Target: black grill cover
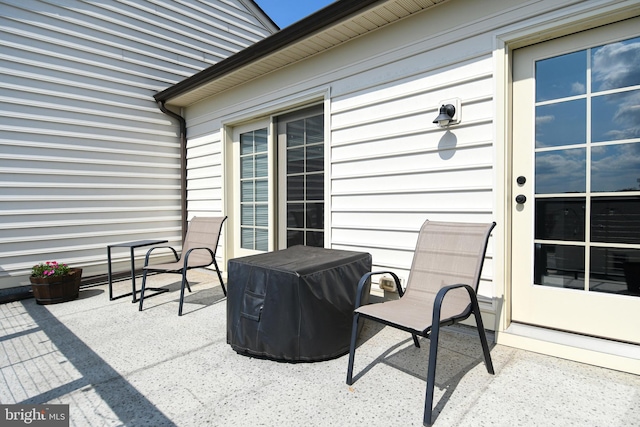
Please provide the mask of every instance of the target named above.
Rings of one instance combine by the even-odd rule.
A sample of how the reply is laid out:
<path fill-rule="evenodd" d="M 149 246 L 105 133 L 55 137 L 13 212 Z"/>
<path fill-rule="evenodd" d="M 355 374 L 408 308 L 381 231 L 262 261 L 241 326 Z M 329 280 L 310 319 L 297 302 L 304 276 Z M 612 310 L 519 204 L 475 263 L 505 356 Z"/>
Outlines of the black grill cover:
<path fill-rule="evenodd" d="M 357 285 L 361 277 L 371 270 L 372 258 L 368 253 L 326 249 L 306 246 L 295 246 L 284 250 L 228 260 L 227 341 L 235 351 L 242 354 L 286 361 L 321 361 L 341 356 L 349 351 L 350 338 Z M 368 302 L 370 283 L 363 292 L 363 303 Z"/>

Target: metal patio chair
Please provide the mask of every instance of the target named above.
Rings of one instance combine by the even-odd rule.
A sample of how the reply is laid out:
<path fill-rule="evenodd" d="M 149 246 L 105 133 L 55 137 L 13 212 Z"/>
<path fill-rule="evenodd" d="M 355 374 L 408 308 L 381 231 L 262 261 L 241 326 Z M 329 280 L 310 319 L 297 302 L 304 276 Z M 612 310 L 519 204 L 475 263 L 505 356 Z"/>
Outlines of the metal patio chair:
<path fill-rule="evenodd" d="M 185 287 L 191 292 L 187 277 L 187 271 L 194 268 L 203 268 L 213 264 L 219 279 L 224 295 L 226 296 L 226 289 L 215 256 L 223 224 L 227 217 L 223 217 L 194 217 L 190 222 L 182 249 L 182 257 L 179 257 L 175 249 L 169 246 L 157 246 L 152 248 L 147 252 L 144 265 L 141 292 L 139 303 L 139 311 L 142 311 L 145 294 L 146 279 L 149 272 L 170 273 L 181 274 L 182 278 L 178 316 L 182 315 Z M 149 265 L 149 258 L 153 251 L 161 248 L 170 249 L 175 257 L 175 262 Z"/>
<path fill-rule="evenodd" d="M 360 318 L 370 319 L 411 333 L 416 347 L 420 347 L 417 335 L 430 339 L 430 345 L 423 425 L 431 425 L 439 331 L 440 327 L 455 324 L 474 314 L 488 373 L 494 374 L 493 367 L 476 295 L 489 237 L 496 224 L 476 224 L 426 221 L 420 231 L 405 292 L 403 292 L 397 275 L 389 271 L 378 271 L 365 274 L 359 282 L 353 324 L 346 384 L 352 385 L 358 323 Z M 390 274 L 394 279 L 400 298 L 382 303 L 360 306 L 361 291 L 371 276 L 385 273 Z"/>

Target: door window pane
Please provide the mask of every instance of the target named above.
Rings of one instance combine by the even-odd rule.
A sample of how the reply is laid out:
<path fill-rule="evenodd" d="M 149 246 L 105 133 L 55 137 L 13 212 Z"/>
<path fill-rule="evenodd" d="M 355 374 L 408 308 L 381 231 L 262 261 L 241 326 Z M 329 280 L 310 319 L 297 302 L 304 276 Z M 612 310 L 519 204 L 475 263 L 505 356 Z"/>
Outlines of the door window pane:
<path fill-rule="evenodd" d="M 300 201 L 304 200 L 304 175 L 298 175 L 296 176 L 291 176 L 287 177 L 287 201 Z"/>
<path fill-rule="evenodd" d="M 592 49 L 592 91 L 594 92 L 640 85 L 640 37 L 639 37 L 602 46 Z"/>
<path fill-rule="evenodd" d="M 640 191 L 640 142 L 635 143 L 621 144 L 592 147 L 591 172 L 591 190 L 594 192 L 615 192 L 636 191 Z"/>
<path fill-rule="evenodd" d="M 306 200 L 324 200 L 324 174 L 314 174 L 312 175 L 307 175 L 306 184 Z"/>
<path fill-rule="evenodd" d="M 267 128 L 257 129 L 259 130 L 254 131 L 255 152 L 267 152 L 268 148 L 268 137 Z"/>
<path fill-rule="evenodd" d="M 253 153 L 254 151 L 254 135 L 253 131 L 248 133 L 240 134 L 240 151 L 241 155 Z"/>
<path fill-rule="evenodd" d="M 241 247 L 253 249 L 255 240 L 254 237 L 254 230 L 253 228 L 241 227 Z"/>
<path fill-rule="evenodd" d="M 534 254 L 535 259 L 534 278 L 534 283 L 538 285 L 567 288 L 578 290 L 584 290 L 584 282 L 585 262 L 584 247 L 578 246 L 569 246 L 549 244 L 536 244 Z"/>
<path fill-rule="evenodd" d="M 256 228 L 255 231 L 255 250 L 264 251 L 264 252 L 268 251 L 268 231 L 265 229 Z"/>
<path fill-rule="evenodd" d="M 594 247 L 591 250 L 590 273 L 589 289 L 592 291 L 627 295 L 640 296 L 640 250 L 636 249 L 602 248 Z"/>
<path fill-rule="evenodd" d="M 313 172 L 322 172 L 324 169 L 324 147 L 321 143 L 316 145 L 308 146 L 306 149 L 306 172 L 310 173 Z"/>
<path fill-rule="evenodd" d="M 265 154 L 257 155 L 255 157 L 255 176 L 256 178 L 261 177 L 267 177 L 268 173 L 268 160 L 266 152 Z"/>
<path fill-rule="evenodd" d="M 585 241 L 585 198 L 580 198 L 576 199 L 572 198 L 553 198 L 551 199 L 536 199 L 535 210 L 536 214 L 535 227 L 535 238 L 549 240 L 580 241 Z"/>
<path fill-rule="evenodd" d="M 255 200 L 258 202 L 267 202 L 268 200 L 268 180 L 266 179 L 255 180 Z"/>
<path fill-rule="evenodd" d="M 247 157 L 245 157 L 241 158 L 241 178 L 253 178 L 254 176 L 254 158 L 251 156 Z"/>
<path fill-rule="evenodd" d="M 289 174 L 304 173 L 304 146 L 299 148 L 291 149 L 287 150 L 287 173 Z"/>
<path fill-rule="evenodd" d="M 324 203 L 307 203 L 306 206 L 305 216 L 306 220 L 306 227 L 321 230 L 325 229 L 324 228 Z"/>
<path fill-rule="evenodd" d="M 247 205 L 242 205 L 241 208 L 241 224 L 244 226 L 251 226 L 255 225 L 254 214 L 254 207 L 251 203 Z"/>
<path fill-rule="evenodd" d="M 320 143 L 324 142 L 324 119 L 323 115 L 317 115 L 317 116 L 305 119 L 307 144 L 311 144 Z"/>
<path fill-rule="evenodd" d="M 253 202 L 254 200 L 254 181 L 250 180 L 249 181 L 245 181 L 241 182 L 241 201 L 244 202 Z"/>
<path fill-rule="evenodd" d="M 304 203 L 289 203 L 287 206 L 287 228 L 296 228 L 303 229 L 305 225 L 304 219 L 305 211 L 305 207 Z"/>
<path fill-rule="evenodd" d="M 324 232 L 308 231 L 306 233 L 306 245 L 309 246 L 320 247 L 324 247 Z"/>
<path fill-rule="evenodd" d="M 615 141 L 636 138 L 640 138 L 640 90 L 635 90 L 594 97 L 592 100 L 592 125 L 591 134 L 592 142 Z"/>
<path fill-rule="evenodd" d="M 576 52 L 551 58 L 536 62 L 536 102 L 562 98 L 586 93 L 586 67 L 587 61 L 586 50 Z"/>
<path fill-rule="evenodd" d="M 268 207 L 265 203 L 260 205 L 256 205 L 255 210 L 255 225 L 262 227 L 268 227 Z"/>
<path fill-rule="evenodd" d="M 291 247 L 297 245 L 304 245 L 304 233 L 303 231 L 293 230 L 287 230 L 287 247 Z"/>
<path fill-rule="evenodd" d="M 586 99 L 579 99 L 570 101 L 544 105 L 536 107 L 535 136 L 536 137 L 535 144 L 536 148 L 552 147 L 559 146 L 579 144 L 584 144 L 586 141 L 587 119 L 586 108 Z"/>
<path fill-rule="evenodd" d="M 535 154 L 535 190 L 536 194 L 568 193 L 584 193 L 586 190 L 586 149 L 582 148 L 578 149 L 573 149 L 539 152 Z"/>
<path fill-rule="evenodd" d="M 591 240 L 595 242 L 612 243 L 640 244 L 640 196 L 628 196 L 626 197 L 603 197 L 593 198 L 591 204 Z"/>
<path fill-rule="evenodd" d="M 292 147 L 297 146 L 304 145 L 304 120 L 298 120 L 287 123 L 286 127 L 287 131 L 286 133 L 287 137 L 287 147 Z"/>

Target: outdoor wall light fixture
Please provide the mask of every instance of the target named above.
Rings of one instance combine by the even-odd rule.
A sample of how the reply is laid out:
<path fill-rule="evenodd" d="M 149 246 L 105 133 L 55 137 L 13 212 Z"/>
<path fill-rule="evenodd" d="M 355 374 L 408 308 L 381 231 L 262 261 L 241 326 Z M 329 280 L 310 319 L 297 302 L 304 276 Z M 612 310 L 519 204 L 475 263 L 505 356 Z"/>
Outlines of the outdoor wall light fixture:
<path fill-rule="evenodd" d="M 459 123 L 460 119 L 460 100 L 458 99 L 441 102 L 441 106 L 439 110 L 439 114 L 433 122 L 434 124 L 438 124 L 439 127 L 446 127 L 450 125 Z"/>
<path fill-rule="evenodd" d="M 455 106 L 451 104 L 447 104 L 441 106 L 439 110 L 439 114 L 437 118 L 432 122 L 437 124 L 441 127 L 448 126 L 456 112 Z"/>

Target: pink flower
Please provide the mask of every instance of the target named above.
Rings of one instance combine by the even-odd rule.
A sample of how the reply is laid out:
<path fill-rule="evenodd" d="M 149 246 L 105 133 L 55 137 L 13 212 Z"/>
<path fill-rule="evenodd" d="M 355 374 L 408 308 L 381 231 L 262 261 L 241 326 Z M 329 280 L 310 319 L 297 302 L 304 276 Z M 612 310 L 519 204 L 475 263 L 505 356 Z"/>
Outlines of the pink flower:
<path fill-rule="evenodd" d="M 62 276 L 66 275 L 70 273 L 70 269 L 67 264 L 61 263 L 56 262 L 58 261 L 48 261 L 32 266 L 32 277 L 43 277 Z"/>

